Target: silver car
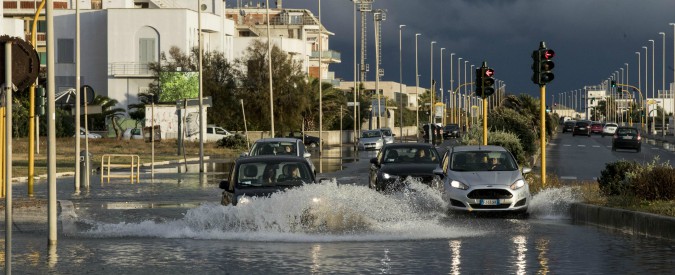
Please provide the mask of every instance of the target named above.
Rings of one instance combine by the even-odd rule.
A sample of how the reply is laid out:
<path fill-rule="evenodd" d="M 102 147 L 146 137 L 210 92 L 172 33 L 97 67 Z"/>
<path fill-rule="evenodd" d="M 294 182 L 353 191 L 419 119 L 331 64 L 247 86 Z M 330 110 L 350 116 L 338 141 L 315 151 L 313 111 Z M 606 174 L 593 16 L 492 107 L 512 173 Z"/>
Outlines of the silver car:
<path fill-rule="evenodd" d="M 373 130 L 363 131 L 360 138 L 359 137 L 358 146 L 359 150 L 380 150 L 384 144 L 384 137 L 382 131 L 378 130 Z"/>
<path fill-rule="evenodd" d="M 531 198 L 528 184 L 522 175 L 530 172 L 531 168 L 523 168 L 521 172 L 518 167 L 517 162 L 510 152 L 500 146 L 458 146 L 449 150 L 444 157 L 440 168 L 436 169 L 434 173 L 443 179 L 443 198 L 448 202 L 450 210 L 465 211 L 475 211 L 490 212 L 507 211 L 526 214 Z"/>
<path fill-rule="evenodd" d="M 380 128 L 380 129 L 382 132 L 384 138 L 385 144 L 390 144 L 394 142 L 394 140 L 395 134 L 393 134 L 391 129 L 386 127 L 384 128 Z"/>

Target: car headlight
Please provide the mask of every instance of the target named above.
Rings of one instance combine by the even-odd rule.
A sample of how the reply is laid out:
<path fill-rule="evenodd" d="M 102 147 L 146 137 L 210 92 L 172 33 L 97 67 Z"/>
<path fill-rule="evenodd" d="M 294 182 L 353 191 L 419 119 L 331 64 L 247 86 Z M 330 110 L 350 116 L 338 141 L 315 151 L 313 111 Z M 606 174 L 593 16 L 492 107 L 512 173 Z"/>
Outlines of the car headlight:
<path fill-rule="evenodd" d="M 468 186 L 461 182 L 454 180 L 453 179 L 450 183 L 450 187 L 451 186 L 455 188 L 463 190 L 467 190 L 468 188 Z"/>
<path fill-rule="evenodd" d="M 321 201 L 321 199 L 317 197 L 313 197 L 315 198 L 312 198 L 312 202 L 315 203 L 320 203 Z"/>
<path fill-rule="evenodd" d="M 251 199 L 245 196 L 241 196 L 240 198 L 239 196 L 237 203 L 240 204 L 247 204 L 251 202 Z"/>
<path fill-rule="evenodd" d="M 525 185 L 525 181 L 523 179 L 519 179 L 511 185 L 510 184 L 510 188 L 513 190 L 516 190 L 524 186 Z"/>
<path fill-rule="evenodd" d="M 386 173 L 383 173 L 382 176 L 383 178 L 388 180 L 389 179 L 395 179 L 399 178 L 399 176 Z"/>

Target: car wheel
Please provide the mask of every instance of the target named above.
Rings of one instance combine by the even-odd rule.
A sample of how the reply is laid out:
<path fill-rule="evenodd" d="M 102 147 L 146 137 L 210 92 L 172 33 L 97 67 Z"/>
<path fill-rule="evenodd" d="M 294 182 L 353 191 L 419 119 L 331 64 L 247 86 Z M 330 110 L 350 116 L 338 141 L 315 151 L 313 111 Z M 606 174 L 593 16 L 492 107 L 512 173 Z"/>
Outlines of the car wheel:
<path fill-rule="evenodd" d="M 316 148 L 318 146 L 316 142 L 313 142 L 309 144 L 309 147 L 314 148 Z"/>
<path fill-rule="evenodd" d="M 637 153 L 641 152 L 641 146 L 638 146 L 636 150 Z"/>

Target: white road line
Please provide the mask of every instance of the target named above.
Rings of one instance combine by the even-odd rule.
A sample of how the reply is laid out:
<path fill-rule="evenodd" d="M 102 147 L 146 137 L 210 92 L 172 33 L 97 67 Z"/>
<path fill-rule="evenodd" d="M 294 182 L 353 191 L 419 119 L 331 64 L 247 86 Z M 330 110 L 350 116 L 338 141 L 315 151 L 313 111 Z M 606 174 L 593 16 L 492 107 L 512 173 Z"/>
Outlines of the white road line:
<path fill-rule="evenodd" d="M 578 147 L 586 147 L 586 145 L 578 145 Z"/>
<path fill-rule="evenodd" d="M 650 148 L 653 150 L 659 150 L 659 148 L 655 147 Z"/>
<path fill-rule="evenodd" d="M 562 146 L 566 147 L 570 147 L 572 145 L 566 144 Z"/>
<path fill-rule="evenodd" d="M 596 145 L 591 146 L 594 148 L 599 148 L 602 146 Z"/>
<path fill-rule="evenodd" d="M 554 146 L 558 145 L 554 143 L 549 143 L 549 145 Z"/>
<path fill-rule="evenodd" d="M 607 148 L 611 148 L 611 146 L 606 146 Z"/>
<path fill-rule="evenodd" d="M 558 178 L 561 178 L 559 179 L 566 180 L 576 180 L 577 178 L 578 177 L 570 176 L 563 176 Z"/>

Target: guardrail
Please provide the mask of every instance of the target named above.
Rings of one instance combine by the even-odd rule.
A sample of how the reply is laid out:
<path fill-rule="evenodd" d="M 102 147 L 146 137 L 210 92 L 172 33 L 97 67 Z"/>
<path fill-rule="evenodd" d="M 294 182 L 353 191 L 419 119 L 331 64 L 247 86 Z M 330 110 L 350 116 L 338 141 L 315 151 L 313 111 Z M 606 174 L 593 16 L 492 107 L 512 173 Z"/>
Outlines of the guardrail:
<path fill-rule="evenodd" d="M 129 178 L 132 184 L 134 183 L 134 179 L 138 184 L 139 180 L 140 162 L 140 158 L 138 155 L 124 154 L 104 154 L 101 159 L 101 183 L 103 183 L 106 177 L 109 184 L 111 178 Z M 122 174 L 111 174 L 111 168 L 130 168 L 130 175 Z M 112 162 L 113 159 L 117 161 L 117 160 L 122 158 L 127 158 L 130 160 L 130 164 L 122 163 L 118 163 Z M 134 168 L 136 169 L 134 173 Z"/>

